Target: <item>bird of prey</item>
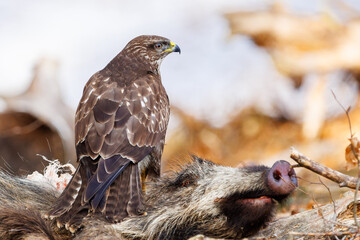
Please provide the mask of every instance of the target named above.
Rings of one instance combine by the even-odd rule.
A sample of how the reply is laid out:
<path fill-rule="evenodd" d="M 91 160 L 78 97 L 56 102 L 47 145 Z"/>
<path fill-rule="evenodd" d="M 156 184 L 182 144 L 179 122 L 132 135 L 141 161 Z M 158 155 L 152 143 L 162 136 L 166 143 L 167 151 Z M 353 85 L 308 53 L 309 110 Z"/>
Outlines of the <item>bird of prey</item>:
<path fill-rule="evenodd" d="M 159 68 L 163 59 L 171 52 L 180 52 L 180 48 L 168 39 L 163 37 L 142 35 L 131 40 L 119 54 L 102 70 L 94 74 L 87 83 L 76 112 L 75 127 L 75 134 L 77 158 L 79 164 L 74 175 L 65 189 L 47 215 L 51 219 L 56 218 L 58 226 L 64 226 L 74 233 L 81 224 L 82 219 L 90 213 L 104 216 L 111 222 L 118 222 L 128 216 L 135 216 L 144 213 L 140 175 L 156 178 L 160 175 L 160 164 L 169 117 L 169 100 L 166 92 L 162 84 Z"/>

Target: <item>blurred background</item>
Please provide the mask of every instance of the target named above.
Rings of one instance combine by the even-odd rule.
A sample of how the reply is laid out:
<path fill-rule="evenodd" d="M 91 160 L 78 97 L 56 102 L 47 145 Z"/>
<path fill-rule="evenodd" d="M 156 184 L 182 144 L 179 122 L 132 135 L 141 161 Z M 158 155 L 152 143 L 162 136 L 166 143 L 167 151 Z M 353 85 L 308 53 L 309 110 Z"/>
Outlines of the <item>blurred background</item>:
<path fill-rule="evenodd" d="M 163 172 L 189 159 L 189 153 L 229 166 L 241 166 L 245 164 L 261 164 L 270 165 L 278 159 L 284 159 L 294 163 L 289 157 L 291 145 L 311 158 L 334 169 L 355 175 L 345 171 L 345 148 L 349 143 L 350 131 L 345 112 L 335 100 L 333 93 L 346 109 L 351 106 L 350 114 L 353 133 L 359 132 L 360 111 L 358 101 L 358 78 L 360 67 L 360 3 L 355 0 L 342 1 L 338 0 L 316 1 L 289 0 L 277 1 L 203 0 L 163 1 L 86 0 L 72 1 L 13 0 L 0 2 L 0 164 L 6 171 L 17 174 L 27 174 L 35 170 L 41 171 L 48 164 L 44 158 L 70 162 L 76 165 L 73 132 L 74 113 L 86 82 L 96 71 L 100 70 L 134 37 L 144 34 L 155 34 L 169 38 L 181 47 L 182 55 L 171 54 L 161 65 L 163 83 L 171 101 L 172 109 L 163 159 Z M 315 175 L 305 170 L 300 170 L 301 178 L 310 180 Z M 319 186 L 304 182 L 304 186 L 313 189 Z"/>

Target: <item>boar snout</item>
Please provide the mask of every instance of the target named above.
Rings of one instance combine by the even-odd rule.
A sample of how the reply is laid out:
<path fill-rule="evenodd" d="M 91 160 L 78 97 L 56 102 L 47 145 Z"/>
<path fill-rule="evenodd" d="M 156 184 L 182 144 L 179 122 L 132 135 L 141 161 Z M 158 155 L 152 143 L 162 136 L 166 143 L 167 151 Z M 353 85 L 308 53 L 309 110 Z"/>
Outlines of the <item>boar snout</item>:
<path fill-rule="evenodd" d="M 297 186 L 297 179 L 296 174 L 294 170 L 288 162 L 283 160 L 278 160 L 280 161 L 275 162 L 273 166 L 271 168 L 268 173 L 267 179 L 267 183 L 269 187 L 273 192 L 273 194 L 278 195 L 286 195 L 291 193 Z"/>

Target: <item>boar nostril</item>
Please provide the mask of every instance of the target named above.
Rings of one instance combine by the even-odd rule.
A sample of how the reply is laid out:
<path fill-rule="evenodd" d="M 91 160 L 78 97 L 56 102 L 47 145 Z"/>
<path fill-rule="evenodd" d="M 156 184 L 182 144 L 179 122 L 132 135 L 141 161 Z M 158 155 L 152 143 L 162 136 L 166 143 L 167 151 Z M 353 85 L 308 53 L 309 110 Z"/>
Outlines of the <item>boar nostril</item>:
<path fill-rule="evenodd" d="M 276 181 L 279 181 L 281 178 L 281 172 L 277 170 L 276 169 L 273 173 L 273 176 Z"/>

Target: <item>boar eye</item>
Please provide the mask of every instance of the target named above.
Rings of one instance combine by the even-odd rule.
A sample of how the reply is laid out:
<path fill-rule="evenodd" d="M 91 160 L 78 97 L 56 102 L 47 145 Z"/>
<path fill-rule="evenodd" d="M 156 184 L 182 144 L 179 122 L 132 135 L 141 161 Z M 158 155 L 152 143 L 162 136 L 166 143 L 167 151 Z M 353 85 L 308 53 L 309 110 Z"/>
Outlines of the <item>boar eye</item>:
<path fill-rule="evenodd" d="M 185 180 L 182 184 L 183 187 L 185 187 L 192 183 L 191 181 L 187 180 L 186 182 Z"/>
<path fill-rule="evenodd" d="M 184 173 L 180 173 L 174 180 L 169 182 L 169 186 L 172 186 L 178 188 L 184 187 L 188 187 L 196 184 L 198 177 L 192 173 L 182 172 Z"/>

